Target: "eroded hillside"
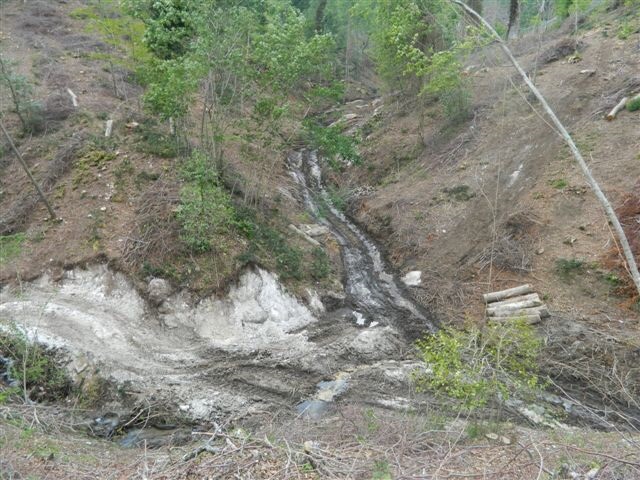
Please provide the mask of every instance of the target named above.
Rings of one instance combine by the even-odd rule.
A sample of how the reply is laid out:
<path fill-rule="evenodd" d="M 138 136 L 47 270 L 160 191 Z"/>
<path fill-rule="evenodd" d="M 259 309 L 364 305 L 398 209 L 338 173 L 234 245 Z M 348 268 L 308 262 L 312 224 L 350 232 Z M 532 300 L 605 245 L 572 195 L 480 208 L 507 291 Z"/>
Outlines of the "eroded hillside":
<path fill-rule="evenodd" d="M 447 116 L 436 98 L 382 88 L 368 60 L 353 66 L 354 76 L 340 105 L 306 103 L 289 91 L 282 105 L 241 100 L 229 113 L 229 137 L 212 181 L 200 152 L 206 116 L 214 116 L 208 95 L 193 98 L 192 112 L 178 124 L 150 113 L 142 94 L 151 86 L 136 77 L 135 52 L 144 27 L 117 10 L 99 11 L 100 1 L 0 1 L 0 52 L 14 73 L 30 83 L 40 115 L 27 130 L 5 96 L 2 119 L 60 219 L 51 222 L 5 139 L 0 142 L 0 321 L 0 478 L 456 478 L 640 478 L 637 430 L 640 426 L 639 308 L 606 218 L 566 148 L 495 44 L 474 50 L 462 71 L 471 99 L 469 115 Z M 640 93 L 640 40 L 633 5 L 587 16 L 578 30 L 572 22 L 523 34 L 509 44 L 584 152 L 599 183 L 617 208 L 635 250 L 640 255 L 640 112 L 623 111 L 610 123 L 602 118 L 621 98 Z M 540 390 L 511 385 L 478 410 L 428 387 L 433 365 L 424 364 L 413 340 L 442 328 L 486 325 L 482 293 L 530 283 L 549 307 L 552 316 L 524 332 L 540 339 Z M 185 203 L 209 195 L 218 203 L 204 213 L 214 226 L 199 237 L 186 235 Z M 20 383 L 11 374 L 23 358 L 25 379 L 29 354 L 53 373 Z M 333 141 L 344 147 L 335 158 L 315 154 Z M 360 140 L 355 152 L 337 130 Z M 34 339 L 48 346 L 43 351 L 26 341 Z M 400 281 L 406 272 L 414 272 L 412 283 Z M 113 25 L 130 29 L 113 37 Z M 309 118 L 319 123 L 307 131 Z"/>

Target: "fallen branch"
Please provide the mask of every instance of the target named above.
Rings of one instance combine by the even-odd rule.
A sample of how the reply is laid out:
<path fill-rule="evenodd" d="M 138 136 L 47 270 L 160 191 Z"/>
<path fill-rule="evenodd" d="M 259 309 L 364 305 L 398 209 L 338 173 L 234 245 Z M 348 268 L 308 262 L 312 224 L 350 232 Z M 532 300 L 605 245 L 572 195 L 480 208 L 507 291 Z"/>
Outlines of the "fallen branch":
<path fill-rule="evenodd" d="M 614 120 L 619 112 L 624 109 L 625 106 L 628 100 L 628 97 L 624 97 L 611 111 L 610 113 L 605 116 L 606 120 L 610 121 Z"/>
<path fill-rule="evenodd" d="M 538 100 L 569 147 L 576 161 L 580 167 L 589 185 L 600 202 L 620 241 L 630 274 L 638 292 L 640 295 L 640 275 L 636 261 L 625 233 L 612 206 L 591 173 L 589 168 L 572 138 L 540 92 L 515 58 L 505 42 L 486 20 L 474 10 L 460 0 L 450 0 L 481 23 L 494 38 L 510 61 L 519 73 L 528 87 Z"/>
<path fill-rule="evenodd" d="M 78 103 L 77 96 L 72 90 L 68 88 L 67 91 L 67 92 L 70 96 L 74 107 L 78 107 Z"/>

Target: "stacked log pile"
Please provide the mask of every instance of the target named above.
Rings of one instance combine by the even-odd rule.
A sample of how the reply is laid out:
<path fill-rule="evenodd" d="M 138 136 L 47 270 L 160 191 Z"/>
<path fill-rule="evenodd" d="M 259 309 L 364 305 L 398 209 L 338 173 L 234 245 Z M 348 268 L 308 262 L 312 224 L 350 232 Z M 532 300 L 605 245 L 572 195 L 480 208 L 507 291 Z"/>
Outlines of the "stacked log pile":
<path fill-rule="evenodd" d="M 540 323 L 541 319 L 549 316 L 549 311 L 544 303 L 530 285 L 523 285 L 514 288 L 485 294 L 483 296 L 486 306 L 486 312 L 487 316 L 490 321 L 502 321 L 523 320 L 530 324 Z"/>

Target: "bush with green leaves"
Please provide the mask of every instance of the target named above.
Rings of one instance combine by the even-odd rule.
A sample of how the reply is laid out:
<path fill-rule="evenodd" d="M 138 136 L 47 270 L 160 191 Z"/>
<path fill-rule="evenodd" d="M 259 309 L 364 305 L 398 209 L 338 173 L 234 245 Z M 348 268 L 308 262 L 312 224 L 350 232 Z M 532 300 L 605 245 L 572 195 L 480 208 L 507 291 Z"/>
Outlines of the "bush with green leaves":
<path fill-rule="evenodd" d="M 520 395 L 525 391 L 530 391 L 540 386 L 538 358 L 540 354 L 542 343 L 534 329 L 522 319 L 515 321 L 493 322 L 481 328 L 474 326 L 461 330 L 450 328 L 445 328 L 420 340 L 416 344 L 421 357 L 425 364 L 425 371 L 417 372 L 414 377 L 418 390 L 432 390 L 462 401 L 465 406 L 471 409 L 482 406 L 492 399 L 505 399 L 517 391 Z"/>
<path fill-rule="evenodd" d="M 480 44 L 479 29 L 468 29 L 469 34 L 464 41 L 458 38 L 460 19 L 459 12 L 446 0 L 381 0 L 373 4 L 367 0 L 359 0 L 353 8 L 353 12 L 366 18 L 373 42 L 373 55 L 382 78 L 394 89 L 400 85 L 405 92 L 414 92 L 440 100 L 448 117 L 455 121 L 466 117 L 468 108 L 468 89 L 462 71 L 463 60 L 473 47 Z"/>
<path fill-rule="evenodd" d="M 626 109 L 630 112 L 634 112 L 640 110 L 640 96 L 638 96 L 628 101 L 626 105 Z"/>
<path fill-rule="evenodd" d="M 357 139 L 343 134 L 343 127 L 339 124 L 325 127 L 312 120 L 308 120 L 303 123 L 308 136 L 308 143 L 328 160 L 331 167 L 337 170 L 341 170 L 343 166 L 341 162 L 345 162 L 357 165 L 361 163 L 361 158 L 357 150 Z"/>
<path fill-rule="evenodd" d="M 73 384 L 66 371 L 58 362 L 56 352 L 29 340 L 26 335 L 14 325 L 9 325 L 8 329 L 0 331 L 0 356 L 11 360 L 7 376 L 15 381 L 16 385 L 0 392 L 0 401 L 7 400 L 12 396 L 19 396 L 33 400 L 52 400 L 64 398 L 72 392 Z"/>
<path fill-rule="evenodd" d="M 177 218 L 181 226 L 181 238 L 190 250 L 196 253 L 203 253 L 215 249 L 217 242 L 221 240 L 221 236 L 227 234 L 233 225 L 234 211 L 230 196 L 219 183 L 218 174 L 210 159 L 201 152 L 196 151 L 186 161 L 181 170 L 181 177 L 185 181 L 180 193 L 180 202 L 177 212 Z"/>
<path fill-rule="evenodd" d="M 17 234 L 5 235 L 0 235 L 0 265 L 4 264 L 13 258 L 19 255 L 22 249 L 22 245 L 26 238 L 25 233 L 15 233 Z"/>

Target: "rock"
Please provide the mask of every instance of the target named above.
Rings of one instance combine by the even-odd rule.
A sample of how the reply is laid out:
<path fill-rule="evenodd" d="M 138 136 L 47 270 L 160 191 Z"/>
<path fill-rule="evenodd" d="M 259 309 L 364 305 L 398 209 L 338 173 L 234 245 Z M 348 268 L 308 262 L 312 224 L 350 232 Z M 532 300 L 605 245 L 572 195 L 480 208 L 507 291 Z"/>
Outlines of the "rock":
<path fill-rule="evenodd" d="M 507 437 L 505 436 L 501 436 L 500 439 L 501 442 L 506 445 L 510 445 L 511 444 L 511 440 Z"/>
<path fill-rule="evenodd" d="M 408 286 L 417 286 L 421 284 L 421 273 L 423 272 L 415 270 L 417 271 L 411 271 L 406 274 L 402 279 L 403 283 Z"/>
<path fill-rule="evenodd" d="M 89 427 L 90 432 L 94 435 L 99 437 L 110 438 L 116 430 L 120 422 L 120 418 L 119 414 L 112 412 L 107 412 L 103 416 L 95 418 L 91 423 Z"/>
<path fill-rule="evenodd" d="M 353 339 L 349 346 L 350 350 L 354 352 L 370 358 L 377 358 L 397 352 L 401 344 L 393 331 L 389 326 L 383 328 L 379 328 L 363 330 L 357 337 Z"/>
<path fill-rule="evenodd" d="M 542 255 L 545 251 L 546 250 L 542 247 L 540 248 L 536 251 L 537 256 L 538 255 Z"/>
<path fill-rule="evenodd" d="M 596 467 L 595 467 L 590 470 L 590 471 L 586 473 L 585 478 L 585 479 L 590 480 L 595 479 L 600 471 L 600 468 Z"/>
<path fill-rule="evenodd" d="M 320 446 L 319 442 L 309 440 L 304 442 L 303 447 L 304 451 L 308 454 L 312 454 L 320 450 Z"/>
<path fill-rule="evenodd" d="M 324 236 L 330 233 L 329 229 L 326 226 L 314 224 L 299 224 L 299 229 L 306 234 L 312 237 Z"/>
<path fill-rule="evenodd" d="M 166 280 L 159 278 L 152 278 L 149 283 L 147 288 L 147 292 L 149 299 L 154 305 L 154 306 L 158 306 L 164 302 L 168 298 L 171 293 L 171 288 L 170 284 Z"/>
<path fill-rule="evenodd" d="M 320 314 L 325 312 L 325 308 L 318 294 L 315 290 L 310 289 L 306 289 L 308 303 L 309 307 L 313 313 Z"/>
<path fill-rule="evenodd" d="M 497 434 L 493 433 L 489 433 L 485 434 L 485 437 L 490 440 L 494 440 L 492 441 L 498 440 L 499 436 Z"/>

